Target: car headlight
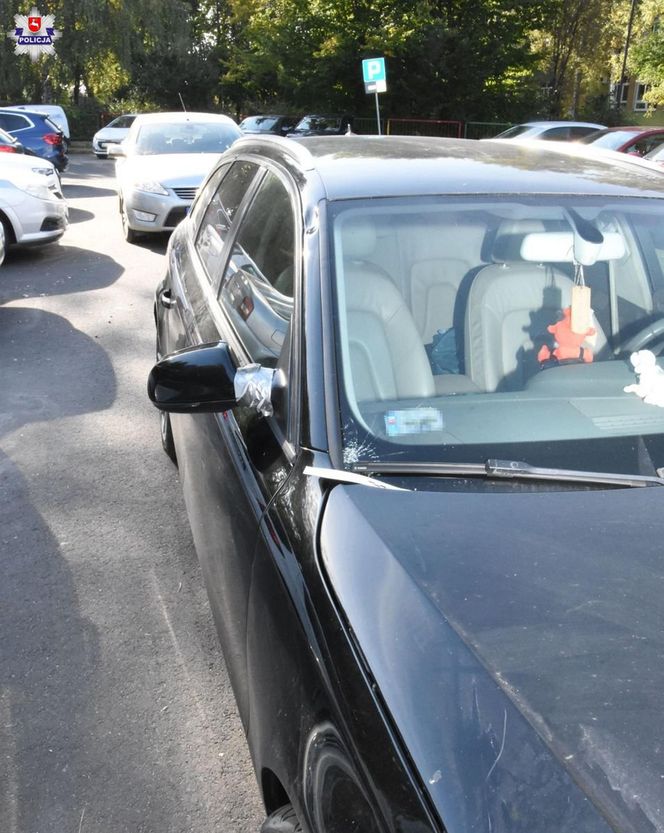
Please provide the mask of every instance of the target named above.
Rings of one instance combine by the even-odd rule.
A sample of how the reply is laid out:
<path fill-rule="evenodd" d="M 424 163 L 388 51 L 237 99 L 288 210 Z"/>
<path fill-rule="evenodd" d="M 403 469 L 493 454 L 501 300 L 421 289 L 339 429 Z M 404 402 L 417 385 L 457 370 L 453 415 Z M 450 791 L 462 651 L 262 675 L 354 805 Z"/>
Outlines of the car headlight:
<path fill-rule="evenodd" d="M 35 173 L 41 175 L 47 176 L 52 175 L 54 169 L 43 167 L 34 167 L 30 169 Z"/>
<path fill-rule="evenodd" d="M 25 183 L 19 188 L 34 197 L 45 200 L 52 200 L 53 196 L 51 191 L 46 184 L 39 182 L 32 182 L 28 183 Z"/>
<path fill-rule="evenodd" d="M 159 182 L 152 180 L 148 180 L 144 181 L 135 182 L 133 188 L 136 190 L 163 195 L 168 195 L 169 193 Z"/>

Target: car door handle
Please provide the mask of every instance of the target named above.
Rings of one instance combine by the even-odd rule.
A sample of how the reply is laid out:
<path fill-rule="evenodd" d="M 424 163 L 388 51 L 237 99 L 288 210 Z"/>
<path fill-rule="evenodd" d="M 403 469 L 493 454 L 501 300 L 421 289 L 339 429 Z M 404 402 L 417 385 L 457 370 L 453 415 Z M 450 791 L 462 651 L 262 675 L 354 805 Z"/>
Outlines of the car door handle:
<path fill-rule="evenodd" d="M 159 301 L 162 306 L 166 308 L 171 308 L 176 305 L 176 300 L 172 296 L 170 290 L 162 290 L 159 296 Z"/>

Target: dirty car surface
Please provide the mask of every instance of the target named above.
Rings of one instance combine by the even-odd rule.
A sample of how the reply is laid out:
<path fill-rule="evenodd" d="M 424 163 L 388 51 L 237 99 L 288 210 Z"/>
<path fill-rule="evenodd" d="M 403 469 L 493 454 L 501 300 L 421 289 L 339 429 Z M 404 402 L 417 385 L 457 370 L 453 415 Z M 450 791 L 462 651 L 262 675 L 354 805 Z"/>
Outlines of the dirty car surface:
<path fill-rule="evenodd" d="M 633 161 L 603 161 L 582 151 L 448 140 L 341 137 L 304 139 L 245 138 L 224 154 L 169 244 L 169 273 L 156 291 L 158 363 L 150 374 L 149 395 L 161 410 L 163 446 L 179 463 L 187 508 L 214 615 L 272 830 L 279 807 L 290 807 L 298 820 L 286 829 L 311 831 L 483 831 L 660 831 L 664 804 L 662 575 L 664 430 L 664 374 L 660 352 L 664 335 L 664 183 L 659 172 Z"/>

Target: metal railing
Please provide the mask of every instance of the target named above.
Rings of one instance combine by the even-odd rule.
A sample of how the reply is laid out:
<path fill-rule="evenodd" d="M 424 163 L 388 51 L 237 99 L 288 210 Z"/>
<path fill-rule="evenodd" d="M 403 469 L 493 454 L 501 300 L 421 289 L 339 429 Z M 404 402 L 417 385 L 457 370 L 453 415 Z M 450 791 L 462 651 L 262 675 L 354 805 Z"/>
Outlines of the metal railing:
<path fill-rule="evenodd" d="M 492 138 L 512 126 L 512 123 L 494 122 L 466 122 L 464 128 L 464 138 L 471 139 L 475 139 Z"/>
<path fill-rule="evenodd" d="M 460 138 L 463 136 L 463 122 L 450 120 L 410 119 L 396 119 L 392 118 L 388 120 L 386 132 L 391 135 L 403 135 Z"/>

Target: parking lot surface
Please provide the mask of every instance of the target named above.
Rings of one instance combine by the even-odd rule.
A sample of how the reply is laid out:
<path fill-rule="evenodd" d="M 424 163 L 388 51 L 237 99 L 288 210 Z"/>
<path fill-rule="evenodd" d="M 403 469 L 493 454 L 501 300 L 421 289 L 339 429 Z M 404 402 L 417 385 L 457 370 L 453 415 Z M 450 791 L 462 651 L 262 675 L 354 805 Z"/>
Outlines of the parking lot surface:
<path fill-rule="evenodd" d="M 58 245 L 10 254 L 0 272 L 0 752 L 0 829 L 5 833 L 197 833 L 257 831 L 262 817 L 262 808 L 191 541 L 177 471 L 160 449 L 158 415 L 145 396 L 145 381 L 154 358 L 153 292 L 165 269 L 165 237 L 134 247 L 123 241 L 113 182 L 113 162 L 75 155 L 63 181 L 72 224 Z"/>

